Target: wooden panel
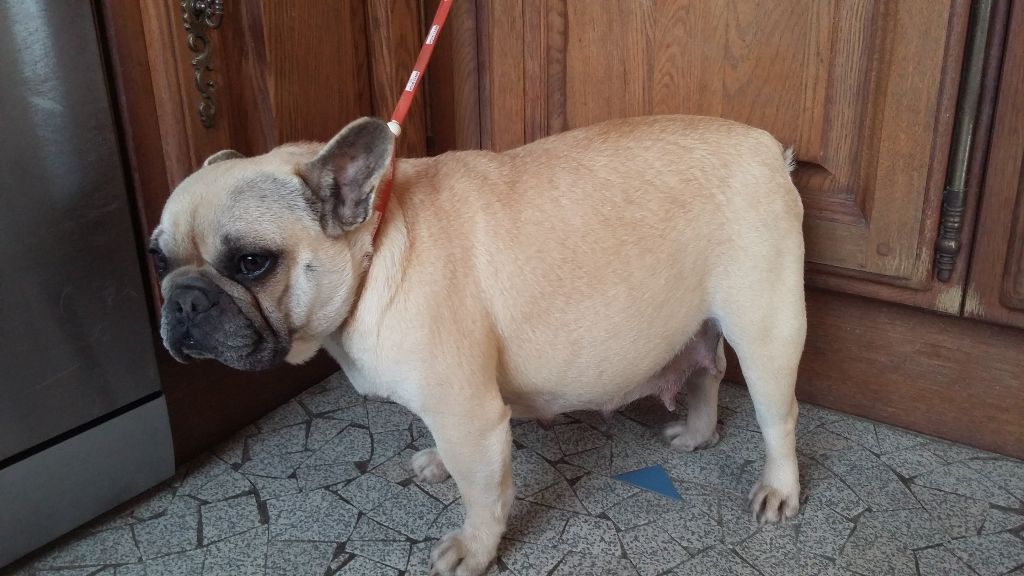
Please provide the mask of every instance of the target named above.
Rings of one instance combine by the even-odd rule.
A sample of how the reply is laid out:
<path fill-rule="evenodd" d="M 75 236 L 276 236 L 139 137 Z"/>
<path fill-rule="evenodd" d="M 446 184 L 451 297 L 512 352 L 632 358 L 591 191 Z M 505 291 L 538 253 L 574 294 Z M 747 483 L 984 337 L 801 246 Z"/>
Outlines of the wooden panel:
<path fill-rule="evenodd" d="M 1024 366 L 1024 331 L 938 314 L 909 307 L 816 290 L 808 291 L 808 336 L 799 374 L 797 391 L 798 399 L 827 407 L 1020 458 L 1024 456 Z M 727 378 L 741 379 L 735 355 L 730 353 Z"/>
<path fill-rule="evenodd" d="M 389 118 L 406 83 L 422 44 L 425 26 L 420 20 L 420 2 L 416 0 L 372 0 L 367 3 L 367 33 L 371 59 L 371 84 L 373 91 L 373 109 L 375 114 L 384 118 Z M 426 120 L 425 105 L 428 85 L 425 80 L 405 119 L 398 145 L 398 154 L 407 157 L 420 157 L 426 154 Z"/>
<path fill-rule="evenodd" d="M 784 3 L 750 0 L 713 2 L 661 0 L 609 4 L 579 0 L 525 0 L 516 2 L 481 2 L 478 17 L 483 90 L 481 112 L 482 146 L 500 150 L 555 132 L 611 118 L 643 114 L 684 113 L 726 116 L 767 129 L 784 142 L 795 144 L 800 164 L 795 177 L 805 200 L 810 283 L 957 313 L 960 307 L 945 294 L 962 289 L 962 271 L 946 286 L 934 282 L 930 271 L 969 6 L 965 0 L 888 2 L 803 0 Z"/>
<path fill-rule="evenodd" d="M 1012 5 L 995 120 L 983 197 L 981 201 L 966 301 L 965 315 L 1024 328 L 1024 3 L 1014 1 Z"/>
<path fill-rule="evenodd" d="M 427 153 L 434 154 L 457 149 L 476 149 L 480 147 L 480 86 L 478 74 L 476 3 L 463 1 L 452 4 L 447 23 L 435 48 L 427 74 L 428 95 L 430 100 L 429 113 L 431 138 Z M 425 12 L 430 15 L 436 11 L 438 0 L 428 0 L 425 4 Z"/>
<path fill-rule="evenodd" d="M 368 49 L 366 41 L 364 2 L 357 0 L 326 2 L 319 0 L 290 0 L 286 2 L 263 0 L 259 5 L 262 11 L 261 24 L 266 55 L 265 75 L 271 96 L 276 143 L 303 140 L 326 141 L 336 134 L 346 123 L 359 116 L 372 113 Z"/>

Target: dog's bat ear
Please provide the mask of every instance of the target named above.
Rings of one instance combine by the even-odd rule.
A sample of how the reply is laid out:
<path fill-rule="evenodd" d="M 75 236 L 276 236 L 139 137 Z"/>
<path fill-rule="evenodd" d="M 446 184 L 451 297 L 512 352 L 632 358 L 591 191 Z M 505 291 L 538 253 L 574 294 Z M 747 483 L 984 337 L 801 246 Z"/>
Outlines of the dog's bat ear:
<path fill-rule="evenodd" d="M 321 227 L 328 236 L 335 237 L 360 225 L 370 216 L 376 190 L 388 168 L 394 146 L 395 137 L 383 120 L 366 117 L 352 122 L 328 143 L 324 147 L 313 160 L 299 167 L 298 172 L 308 186 L 307 200 L 319 216 Z"/>
<path fill-rule="evenodd" d="M 229 149 L 225 149 L 215 153 L 206 159 L 202 167 L 205 167 L 226 160 L 245 158 L 243 154 L 237 151 Z"/>

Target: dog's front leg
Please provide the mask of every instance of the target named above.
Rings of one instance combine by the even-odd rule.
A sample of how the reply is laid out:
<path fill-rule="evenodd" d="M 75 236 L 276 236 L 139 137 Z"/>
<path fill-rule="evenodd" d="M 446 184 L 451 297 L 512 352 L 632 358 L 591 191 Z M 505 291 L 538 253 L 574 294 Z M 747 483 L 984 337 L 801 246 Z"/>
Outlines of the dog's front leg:
<path fill-rule="evenodd" d="M 455 405 L 434 403 L 420 412 L 435 439 L 438 453 L 457 485 L 466 511 L 466 519 L 462 528 L 441 538 L 431 553 L 432 574 L 463 576 L 475 576 L 483 573 L 496 554 L 514 496 L 511 474 L 511 449 L 510 410 L 496 393 L 490 398 L 461 396 Z"/>

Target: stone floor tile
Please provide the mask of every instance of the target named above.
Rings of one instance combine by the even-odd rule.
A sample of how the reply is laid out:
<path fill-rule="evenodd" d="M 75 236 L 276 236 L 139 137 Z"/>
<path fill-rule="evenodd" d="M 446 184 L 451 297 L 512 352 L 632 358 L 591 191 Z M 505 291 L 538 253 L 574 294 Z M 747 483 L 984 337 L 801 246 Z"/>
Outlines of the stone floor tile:
<path fill-rule="evenodd" d="M 605 510 L 605 515 L 615 523 L 619 529 L 624 530 L 647 524 L 674 512 L 681 511 L 689 506 L 686 502 L 674 500 L 659 494 L 644 490 L 640 491 Z M 587 510 L 574 510 L 585 514 Z"/>
<path fill-rule="evenodd" d="M 80 538 L 75 538 L 55 549 L 49 551 L 35 564 L 40 568 L 56 568 L 64 566 L 89 565 L 99 565 L 111 563 L 131 563 L 140 559 L 140 554 L 132 537 L 132 529 L 128 527 L 118 527 L 92 534 L 82 534 Z"/>
<path fill-rule="evenodd" d="M 409 562 L 407 567 L 406 576 L 430 576 L 430 553 L 436 541 L 428 541 L 419 543 L 413 545 L 411 550 Z"/>
<path fill-rule="evenodd" d="M 352 560 L 335 573 L 334 576 L 396 576 L 399 574 L 398 570 L 373 561 L 361 556 L 355 556 Z"/>
<path fill-rule="evenodd" d="M 992 459 L 971 460 L 964 463 L 969 467 L 987 478 L 992 482 L 999 486 L 1019 500 L 1024 501 L 1024 462 L 1005 458 Z"/>
<path fill-rule="evenodd" d="M 910 431 L 883 424 L 876 423 L 875 426 L 876 437 L 879 449 L 879 454 L 887 454 L 923 444 L 929 439 Z"/>
<path fill-rule="evenodd" d="M 411 545 L 406 541 L 374 541 L 350 540 L 346 544 L 345 551 L 364 557 L 400 570 L 405 570 L 409 559 Z"/>
<path fill-rule="evenodd" d="M 368 426 L 368 417 L 365 404 L 359 404 L 325 414 L 324 417 Z"/>
<path fill-rule="evenodd" d="M 562 481 L 562 476 L 538 454 L 529 449 L 513 450 L 512 457 L 512 476 L 518 495 L 523 496 L 528 496 L 546 488 L 557 482 Z"/>
<path fill-rule="evenodd" d="M 994 454 L 979 449 L 942 440 L 934 439 L 923 444 L 923 447 L 950 463 L 953 463 L 975 458 L 987 458 L 997 456 Z"/>
<path fill-rule="evenodd" d="M 554 427 L 553 431 L 558 441 L 559 447 L 564 454 L 574 454 L 593 449 L 608 443 L 608 439 L 605 435 L 584 423 L 574 423 Z"/>
<path fill-rule="evenodd" d="M 268 540 L 267 526 L 260 526 L 249 531 L 218 542 L 206 548 L 206 553 L 203 568 L 203 576 L 264 576 L 266 563 Z"/>
<path fill-rule="evenodd" d="M 561 463 L 555 466 L 558 471 L 568 480 L 573 480 L 587 474 L 587 470 L 570 464 Z"/>
<path fill-rule="evenodd" d="M 148 559 L 172 553 L 192 550 L 198 546 L 198 529 L 199 517 L 198 510 L 187 510 L 182 512 L 172 513 L 168 512 L 163 516 L 153 520 L 139 523 L 133 526 L 134 534 L 143 558 Z"/>
<path fill-rule="evenodd" d="M 701 549 L 713 546 L 723 541 L 723 529 L 716 520 L 697 508 L 689 508 L 684 510 L 669 513 L 657 521 L 657 525 L 666 533 L 683 546 L 695 549 Z M 744 533 L 744 538 L 749 534 Z M 751 516 L 748 512 L 746 516 Z"/>
<path fill-rule="evenodd" d="M 857 494 L 845 484 L 837 476 L 830 476 L 826 478 L 805 483 L 802 487 L 806 496 L 807 502 L 818 502 L 847 518 L 852 518 L 864 511 L 867 507 Z"/>
<path fill-rule="evenodd" d="M 437 517 L 428 529 L 427 536 L 434 538 L 439 538 L 462 527 L 465 520 L 465 510 L 462 502 L 456 502 L 446 507 Z"/>
<path fill-rule="evenodd" d="M 583 515 L 574 515 L 568 521 L 561 537 L 561 544 L 570 549 L 590 555 L 620 556 L 622 552 L 614 524 L 610 521 Z"/>
<path fill-rule="evenodd" d="M 853 441 L 874 453 L 880 453 L 874 424 L 868 421 L 852 417 L 826 425 L 825 428 L 832 432 L 836 433 Z"/>
<path fill-rule="evenodd" d="M 620 533 L 619 537 L 627 555 L 641 576 L 654 576 L 678 565 L 690 557 L 684 548 L 680 545 L 658 525 L 648 524 Z"/>
<path fill-rule="evenodd" d="M 611 472 L 611 457 L 612 453 L 611 444 L 607 444 L 596 448 L 575 454 L 566 456 L 565 461 L 594 473 L 605 474 Z"/>
<path fill-rule="evenodd" d="M 993 534 L 976 536 L 955 540 L 947 545 L 952 552 L 977 572 L 981 576 L 995 576 L 1000 575 L 1024 563 L 1024 542 L 1018 537 L 1008 533 Z"/>
<path fill-rule="evenodd" d="M 200 576 L 203 572 L 204 564 L 207 554 L 207 549 L 199 549 L 191 551 L 179 553 L 152 559 L 143 564 L 135 565 L 142 569 L 137 576 Z M 121 576 L 121 568 L 118 568 L 117 575 Z"/>
<path fill-rule="evenodd" d="M 146 520 L 151 519 L 163 513 L 167 508 L 173 499 L 175 494 L 175 490 L 165 485 L 161 485 L 138 497 L 131 502 L 129 513 L 137 520 Z"/>
<path fill-rule="evenodd" d="M 349 426 L 336 436 L 328 441 L 307 460 L 303 465 L 311 467 L 362 461 L 370 459 L 372 446 L 369 432 L 365 429 Z"/>
<path fill-rule="evenodd" d="M 453 478 L 449 477 L 445 481 L 438 483 L 434 483 L 422 481 L 417 481 L 414 483 L 425 492 L 432 496 L 446 506 L 459 498 L 460 494 L 457 486 Z"/>
<path fill-rule="evenodd" d="M 711 485 L 734 489 L 745 493 L 750 488 L 737 486 L 745 466 L 745 461 L 726 452 L 702 450 L 694 452 L 681 454 L 677 459 L 664 462 L 663 466 L 668 474 L 674 478 L 686 482 L 707 486 Z"/>
<path fill-rule="evenodd" d="M 748 505 L 746 497 L 738 497 L 734 495 L 727 495 L 719 499 L 720 524 L 724 541 L 728 545 L 733 546 L 744 540 L 757 531 L 760 526 L 754 518 Z"/>
<path fill-rule="evenodd" d="M 799 574 L 819 574 L 833 564 L 829 561 L 809 553 L 802 553 L 797 544 L 797 525 L 789 522 L 765 525 L 760 531 L 736 547 L 736 551 L 749 563 L 766 576 L 787 576 Z"/>
<path fill-rule="evenodd" d="M 320 415 L 363 403 L 363 397 L 350 387 L 344 386 L 312 394 L 308 391 L 300 395 L 298 399 L 306 408 L 316 415 Z"/>
<path fill-rule="evenodd" d="M 991 507 L 987 511 L 981 532 L 985 534 L 989 534 L 1003 531 L 1014 530 L 1024 525 L 1024 515 L 1019 512 L 1003 510 Z"/>
<path fill-rule="evenodd" d="M 717 453 L 728 455 L 731 459 L 744 460 L 763 460 L 765 456 L 764 449 L 764 440 L 760 433 L 750 431 L 738 428 L 733 428 L 726 426 L 721 426 L 719 430 L 721 438 L 718 445 L 700 452 Z M 688 455 L 684 453 L 677 457 L 685 457 Z"/>
<path fill-rule="evenodd" d="M 235 471 L 231 470 L 211 480 L 195 493 L 196 497 L 209 502 L 214 502 L 227 499 L 253 490 L 253 486 L 245 476 Z"/>
<path fill-rule="evenodd" d="M 303 423 L 248 437 L 247 442 L 247 451 L 251 458 L 258 458 L 271 455 L 301 452 L 305 450 L 305 445 L 307 425 Z"/>
<path fill-rule="evenodd" d="M 204 545 L 248 531 L 260 524 L 260 516 L 255 496 L 249 495 L 229 500 L 203 505 L 201 511 L 203 541 Z"/>
<path fill-rule="evenodd" d="M 669 574 L 673 576 L 761 576 L 758 572 L 734 553 L 731 549 L 724 546 L 716 546 L 698 555 L 685 563 Z"/>
<path fill-rule="evenodd" d="M 501 561 L 516 574 L 521 576 L 532 575 L 547 575 L 565 555 L 565 550 L 506 539 L 501 542 L 498 552 Z"/>
<path fill-rule="evenodd" d="M 874 510 L 894 510 L 918 507 L 918 503 L 910 492 L 895 474 L 888 467 L 880 466 L 874 466 L 854 469 L 841 475 L 844 481 L 868 507 Z"/>
<path fill-rule="evenodd" d="M 375 508 L 368 513 L 370 517 L 380 523 L 417 540 L 424 538 L 428 529 L 443 509 L 440 503 L 414 486 L 409 486 L 396 497 L 386 499 Z"/>
<path fill-rule="evenodd" d="M 259 476 L 251 476 L 247 478 L 255 487 L 258 498 L 262 500 L 272 499 L 302 491 L 297 480 L 293 478 L 275 478 Z"/>
<path fill-rule="evenodd" d="M 267 501 L 271 529 L 270 534 L 273 540 L 298 540 L 340 542 L 347 540 L 355 525 L 358 511 L 350 506 L 340 498 L 326 490 L 320 490 L 291 495 Z"/>
<path fill-rule="evenodd" d="M 563 453 L 559 445 L 557 437 L 554 432 L 540 427 L 538 423 L 534 421 L 530 421 L 513 428 L 512 432 L 514 440 L 536 452 L 549 461 L 555 461 L 559 460 L 563 457 Z"/>
<path fill-rule="evenodd" d="M 373 434 L 373 455 L 368 467 L 371 468 L 383 463 L 404 450 L 411 443 L 411 433 L 407 430 L 392 430 Z"/>
<path fill-rule="evenodd" d="M 954 538 L 976 535 L 984 522 L 989 508 L 988 503 L 963 496 L 931 489 L 915 485 L 911 485 L 912 492 L 929 513 L 945 530 L 949 537 Z"/>
<path fill-rule="evenodd" d="M 333 552 L 336 545 L 332 543 L 320 542 L 296 542 L 272 541 L 268 543 L 266 571 L 267 576 L 323 576 L 331 561 Z"/>
<path fill-rule="evenodd" d="M 917 559 L 918 571 L 919 576 L 970 576 L 976 573 L 944 547 L 933 547 L 914 552 Z"/>
<path fill-rule="evenodd" d="M 587 510 L 582 504 L 570 486 L 564 481 L 558 481 L 551 486 L 525 498 L 526 500 L 540 504 L 581 514 L 587 514 Z"/>
<path fill-rule="evenodd" d="M 314 418 L 309 424 L 309 428 L 306 443 L 306 449 L 310 451 L 314 451 L 318 450 L 341 432 L 350 424 L 347 422 L 324 418 Z"/>
<path fill-rule="evenodd" d="M 364 515 L 361 515 L 352 534 L 349 539 L 356 540 L 386 540 L 405 541 L 407 536 L 384 526 Z"/>
<path fill-rule="evenodd" d="M 746 408 L 752 407 L 752 402 L 749 394 L 745 386 L 740 385 L 729 382 L 722 382 L 719 391 L 719 405 L 737 411 Z"/>
<path fill-rule="evenodd" d="M 364 512 L 368 512 L 386 500 L 400 497 L 405 489 L 373 474 L 365 474 L 357 478 L 338 491 L 340 495 L 353 505 Z"/>
<path fill-rule="evenodd" d="M 368 423 L 371 433 L 375 433 L 396 430 L 407 430 L 415 416 L 407 409 L 395 403 L 371 401 L 365 404 L 368 417 Z"/>
<path fill-rule="evenodd" d="M 821 456 L 830 452 L 847 449 L 855 445 L 855 442 L 844 436 L 832 432 L 825 428 L 818 428 L 799 437 L 796 443 L 798 453 L 814 457 Z"/>
<path fill-rule="evenodd" d="M 914 574 L 916 569 L 915 557 L 907 547 L 892 536 L 891 527 L 880 523 L 865 523 L 857 525 L 838 558 L 837 566 L 863 575 L 891 575 Z"/>
<path fill-rule="evenodd" d="M 798 544 L 801 551 L 829 557 L 837 557 L 839 552 L 856 526 L 826 506 L 818 502 L 808 502 L 803 507 L 799 515 L 800 528 Z"/>
<path fill-rule="evenodd" d="M 1022 503 L 984 476 L 963 463 L 948 465 L 912 479 L 914 484 L 972 498 L 1007 507 L 1014 508 L 1020 507 Z"/>
<path fill-rule="evenodd" d="M 220 475 L 231 470 L 231 466 L 213 454 L 205 454 L 185 466 L 186 470 L 179 472 L 183 477 L 179 486 L 177 486 L 176 495 L 193 495 L 208 482 Z"/>
<path fill-rule="evenodd" d="M 269 432 L 307 421 L 309 420 L 307 413 L 298 403 L 293 400 L 282 405 L 256 422 L 255 425 L 261 432 Z"/>
<path fill-rule="evenodd" d="M 599 514 L 627 497 L 637 493 L 639 489 L 623 482 L 597 474 L 591 474 L 578 480 L 574 487 L 577 496 L 586 509 L 592 514 Z"/>
<path fill-rule="evenodd" d="M 360 476 L 360 472 L 352 462 L 343 462 L 319 466 L 300 466 L 296 472 L 298 486 L 303 491 L 308 491 L 339 484 Z"/>
<path fill-rule="evenodd" d="M 636 576 L 637 572 L 628 560 L 616 557 L 606 557 L 587 555 L 569 551 L 552 573 L 551 576 Z"/>
<path fill-rule="evenodd" d="M 513 504 L 507 525 L 505 536 L 510 539 L 545 545 L 550 545 L 558 540 L 565 528 L 567 522 L 573 515 L 568 512 L 516 499 Z"/>
<path fill-rule="evenodd" d="M 370 470 L 374 474 L 382 477 L 394 483 L 399 483 L 404 481 L 413 477 L 414 473 L 411 464 L 411 457 L 416 454 L 415 450 L 406 448 L 400 453 L 388 460 Z"/>
<path fill-rule="evenodd" d="M 292 454 L 272 455 L 261 458 L 254 458 L 244 463 L 238 471 L 243 474 L 249 476 L 254 475 L 278 478 L 286 478 L 291 476 L 299 466 L 305 462 L 313 453 L 307 452 L 301 452 Z"/>
<path fill-rule="evenodd" d="M 903 477 L 910 478 L 929 472 L 945 465 L 945 461 L 930 451 L 920 446 L 914 446 L 880 456 L 883 462 Z"/>

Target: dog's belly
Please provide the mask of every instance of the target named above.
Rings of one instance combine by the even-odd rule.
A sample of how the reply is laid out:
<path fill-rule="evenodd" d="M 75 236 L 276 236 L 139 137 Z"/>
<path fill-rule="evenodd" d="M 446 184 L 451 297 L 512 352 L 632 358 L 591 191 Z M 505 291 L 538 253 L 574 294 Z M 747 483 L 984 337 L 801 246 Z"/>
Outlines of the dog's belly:
<path fill-rule="evenodd" d="M 534 379 L 526 381 L 504 378 L 501 385 L 503 397 L 512 410 L 514 417 L 548 420 L 561 413 L 579 410 L 596 410 L 609 413 L 640 398 L 654 395 L 659 397 L 669 410 L 674 410 L 676 397 L 687 377 L 697 369 L 716 370 L 716 354 L 721 333 L 716 321 L 706 319 L 689 339 L 684 339 L 685 345 L 668 355 L 668 359 L 652 364 L 641 354 L 623 358 L 623 364 L 615 369 L 599 366 L 582 366 L 568 358 L 571 369 L 559 372 L 557 378 L 546 378 L 541 374 L 530 374 Z M 551 364 L 550 357 L 544 364 Z"/>

